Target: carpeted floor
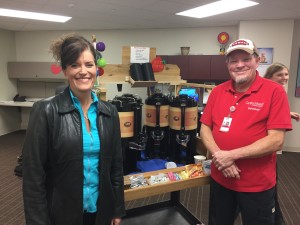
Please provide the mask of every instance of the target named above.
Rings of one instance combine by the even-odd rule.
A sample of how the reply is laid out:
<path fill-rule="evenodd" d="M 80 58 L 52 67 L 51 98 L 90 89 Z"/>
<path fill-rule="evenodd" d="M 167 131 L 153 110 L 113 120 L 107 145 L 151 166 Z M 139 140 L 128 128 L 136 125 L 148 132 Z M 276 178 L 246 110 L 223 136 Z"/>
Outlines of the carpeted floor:
<path fill-rule="evenodd" d="M 24 218 L 22 196 L 22 180 L 14 175 L 13 171 L 17 163 L 17 157 L 21 152 L 23 142 L 25 133 L 23 130 L 6 135 L 0 136 L 0 225 L 25 225 Z M 300 225 L 300 153 L 295 153 L 283 152 L 283 155 L 278 155 L 278 168 L 279 178 L 278 189 L 280 205 L 287 225 Z M 198 218 L 205 224 L 207 224 L 208 214 L 208 208 L 209 186 L 205 186 L 203 187 L 199 187 L 187 189 L 181 192 L 181 202 Z M 158 202 L 169 199 L 169 194 L 162 194 L 162 195 L 126 202 L 126 208 L 128 209 L 138 207 L 144 205 Z M 241 225 L 240 217 L 234 225 Z M 138 224 L 131 224 L 134 225 L 140 225 Z M 172 224 L 175 225 L 181 225 L 179 224 Z"/>

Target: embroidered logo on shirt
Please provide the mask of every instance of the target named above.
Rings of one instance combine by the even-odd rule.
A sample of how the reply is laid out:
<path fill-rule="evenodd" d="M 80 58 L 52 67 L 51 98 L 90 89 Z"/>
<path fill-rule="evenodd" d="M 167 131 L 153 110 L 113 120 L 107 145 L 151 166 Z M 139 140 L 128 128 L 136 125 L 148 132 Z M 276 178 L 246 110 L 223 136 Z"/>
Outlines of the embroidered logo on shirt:
<path fill-rule="evenodd" d="M 247 100 L 246 105 L 249 105 L 248 110 L 251 110 L 258 111 L 263 107 L 264 103 L 260 102 L 248 102 Z"/>

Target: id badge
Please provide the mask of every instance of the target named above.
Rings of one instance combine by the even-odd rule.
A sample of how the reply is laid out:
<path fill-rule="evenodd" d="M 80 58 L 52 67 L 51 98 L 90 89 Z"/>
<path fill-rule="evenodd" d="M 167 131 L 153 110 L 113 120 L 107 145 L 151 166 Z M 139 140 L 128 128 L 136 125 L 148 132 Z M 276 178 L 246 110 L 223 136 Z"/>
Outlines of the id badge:
<path fill-rule="evenodd" d="M 230 117 L 224 117 L 221 128 L 220 129 L 221 132 L 228 132 L 230 128 L 232 120 L 232 118 Z"/>

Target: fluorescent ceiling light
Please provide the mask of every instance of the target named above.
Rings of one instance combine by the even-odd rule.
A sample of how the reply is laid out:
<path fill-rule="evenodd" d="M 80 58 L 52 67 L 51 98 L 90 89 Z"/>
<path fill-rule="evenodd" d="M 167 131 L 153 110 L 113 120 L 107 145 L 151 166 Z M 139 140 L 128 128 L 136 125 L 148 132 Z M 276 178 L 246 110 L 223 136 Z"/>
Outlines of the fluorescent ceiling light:
<path fill-rule="evenodd" d="M 199 7 L 188 10 L 178 13 L 175 14 L 177 15 L 186 16 L 190 17 L 201 18 L 207 17 L 224 13 L 240 9 L 245 8 L 259 4 L 259 3 L 251 1 L 245 0 L 222 0 L 215 2 Z"/>
<path fill-rule="evenodd" d="M 0 16 L 13 17 L 18 18 L 31 19 L 38 20 L 55 22 L 59 22 L 63 23 L 71 19 L 72 17 L 61 16 L 57 15 L 47 14 L 31 12 L 15 10 L 0 8 Z"/>

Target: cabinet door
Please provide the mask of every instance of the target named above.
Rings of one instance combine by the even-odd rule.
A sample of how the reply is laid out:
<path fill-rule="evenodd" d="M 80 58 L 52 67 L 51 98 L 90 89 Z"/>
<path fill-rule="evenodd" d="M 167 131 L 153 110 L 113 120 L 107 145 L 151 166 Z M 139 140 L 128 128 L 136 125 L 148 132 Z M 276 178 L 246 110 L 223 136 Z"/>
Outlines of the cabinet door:
<path fill-rule="evenodd" d="M 176 55 L 169 55 L 167 59 L 168 60 L 167 63 L 170 64 L 174 64 L 178 66 L 180 70 L 180 75 L 182 79 L 187 79 L 187 78 L 189 74 L 188 59 L 189 59 L 188 56 Z"/>
<path fill-rule="evenodd" d="M 57 64 L 50 62 L 8 62 L 7 66 L 8 72 L 8 77 L 10 78 L 27 79 L 51 79 L 49 80 L 55 79 L 60 79 L 58 80 L 65 79 L 65 78 L 61 70 L 60 73 L 58 68 L 55 68 Z"/>
<path fill-rule="evenodd" d="M 209 81 L 211 79 L 210 74 L 210 70 L 211 56 L 207 55 L 192 55 L 190 56 L 189 57 L 189 74 L 187 78 L 185 79 L 200 80 L 205 80 Z"/>
<path fill-rule="evenodd" d="M 230 77 L 225 61 L 226 59 L 224 55 L 212 55 L 211 58 L 211 79 L 214 80 L 229 80 L 230 78 Z"/>

